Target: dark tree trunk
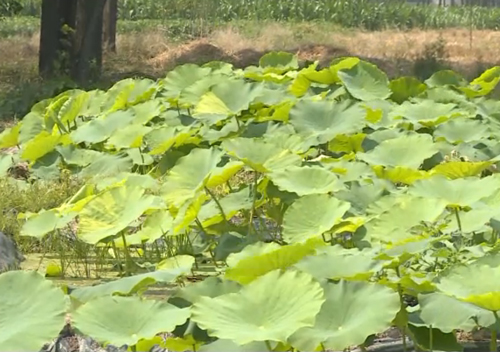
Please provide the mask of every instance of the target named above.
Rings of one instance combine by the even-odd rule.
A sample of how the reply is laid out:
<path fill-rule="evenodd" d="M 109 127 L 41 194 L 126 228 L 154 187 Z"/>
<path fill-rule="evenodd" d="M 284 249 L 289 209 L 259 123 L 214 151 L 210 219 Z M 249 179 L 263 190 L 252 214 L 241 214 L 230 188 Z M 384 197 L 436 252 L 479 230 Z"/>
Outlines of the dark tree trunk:
<path fill-rule="evenodd" d="M 103 44 L 105 49 L 112 52 L 116 52 L 116 29 L 118 13 L 118 0 L 106 0 L 106 4 L 104 9 L 103 38 Z"/>
<path fill-rule="evenodd" d="M 59 74 L 68 74 L 71 70 L 71 56 L 72 36 L 71 29 L 75 27 L 76 19 L 76 6 L 77 0 L 42 0 L 40 44 L 39 61 L 39 72 L 42 77 L 52 77 Z"/>
<path fill-rule="evenodd" d="M 96 79 L 100 76 L 102 65 L 102 37 L 104 0 L 78 0 L 78 8 L 75 34 L 72 77 L 78 82 L 84 82 Z"/>
<path fill-rule="evenodd" d="M 42 0 L 42 9 L 39 61 L 39 72 L 42 77 L 49 78 L 61 75 L 70 75 L 72 79 L 80 84 L 99 77 L 102 64 L 102 37 L 104 0 Z"/>

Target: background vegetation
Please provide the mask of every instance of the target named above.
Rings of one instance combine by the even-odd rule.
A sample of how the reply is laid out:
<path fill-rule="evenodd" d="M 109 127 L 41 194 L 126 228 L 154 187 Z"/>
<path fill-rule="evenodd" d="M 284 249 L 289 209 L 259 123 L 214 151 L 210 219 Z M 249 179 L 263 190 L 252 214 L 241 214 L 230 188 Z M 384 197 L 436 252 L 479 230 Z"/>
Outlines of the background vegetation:
<path fill-rule="evenodd" d="M 449 7 L 414 5 L 398 0 L 377 1 L 373 0 L 344 1 L 340 0 L 197 0 L 119 0 L 118 53 L 106 55 L 103 79 L 86 87 L 106 89 L 122 78 L 137 77 L 163 78 L 174 66 L 187 62 L 202 63 L 213 60 L 224 60 L 242 68 L 255 63 L 266 51 L 281 50 L 297 53 L 302 60 L 319 60 L 327 66 L 334 57 L 353 55 L 362 57 L 382 67 L 391 78 L 407 74 L 426 79 L 436 70 L 451 67 L 464 73 L 469 78 L 475 77 L 487 67 L 492 66 L 500 53 L 488 44 L 498 39 L 496 31 L 500 22 L 500 9 L 477 6 Z M 51 81 L 43 81 L 37 77 L 37 60 L 39 21 L 41 0 L 3 0 L 0 5 L 0 82 L 0 131 L 14 120 L 22 118 L 36 102 L 77 86 L 66 78 Z M 11 201 L 0 210 L 0 230 L 17 233 L 18 229 L 16 212 L 38 211 L 53 202 L 58 203 L 74 190 L 74 184 L 64 183 L 55 190 L 50 184 L 31 189 L 13 189 L 9 183 L 0 187 L 0 198 L 10 197 Z"/>
<path fill-rule="evenodd" d="M 413 4 L 403 0 L 388 0 L 384 1 L 368 0 L 359 0 L 355 1 L 345 0 L 277 0 L 273 1 L 263 0 L 173 0 L 169 1 L 147 0 L 125 0 L 119 2 L 119 18 L 126 21 L 149 20 L 157 20 L 167 24 L 173 20 L 190 21 L 194 19 L 202 19 L 213 24 L 238 20 L 308 21 L 326 21 L 350 28 L 361 28 L 369 30 L 378 30 L 389 28 L 409 29 L 414 28 L 428 29 L 470 26 L 479 29 L 498 29 L 500 22 L 500 8 L 476 6 L 461 6 L 445 7 Z M 4 7 L 0 15 L 36 17 L 40 15 L 40 0 L 8 0 L 12 5 Z"/>

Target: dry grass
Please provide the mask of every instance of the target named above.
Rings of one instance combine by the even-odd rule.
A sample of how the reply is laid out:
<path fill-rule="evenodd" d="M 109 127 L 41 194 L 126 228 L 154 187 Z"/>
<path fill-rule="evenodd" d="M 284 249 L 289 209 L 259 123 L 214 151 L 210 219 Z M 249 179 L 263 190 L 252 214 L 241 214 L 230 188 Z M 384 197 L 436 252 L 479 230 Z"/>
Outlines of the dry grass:
<path fill-rule="evenodd" d="M 427 44 L 435 41 L 441 36 L 446 43 L 446 48 L 451 64 L 468 65 L 481 61 L 487 63 L 497 63 L 500 53 L 500 32 L 484 30 L 472 32 L 472 49 L 470 45 L 470 32 L 466 29 L 452 29 L 425 31 L 421 30 L 403 31 L 390 30 L 375 32 L 351 31 L 332 31 L 333 28 L 308 24 L 286 25 L 270 23 L 264 26 L 255 33 L 248 35 L 231 26 L 216 31 L 203 38 L 188 42 L 180 43 L 168 39 L 161 30 L 152 30 L 141 33 L 131 33 L 118 36 L 119 55 L 107 55 L 108 69 L 116 68 L 120 71 L 131 71 L 142 69 L 152 72 L 170 67 L 179 63 L 184 59 L 191 62 L 225 58 L 245 61 L 245 53 L 254 52 L 261 53 L 273 50 L 284 50 L 297 52 L 304 58 L 328 62 L 334 54 L 351 55 L 382 60 L 404 60 L 413 61 L 419 57 Z M 0 40 L 0 50 L 3 54 L 0 58 L 3 79 L 9 74 L 16 77 L 31 76 L 36 67 L 39 36 L 31 38 L 15 37 Z M 152 67 L 144 67 L 145 58 Z"/>
<path fill-rule="evenodd" d="M 259 57 L 266 52 L 273 50 L 283 50 L 297 53 L 301 59 L 316 60 L 326 64 L 336 57 L 349 55 L 362 57 L 374 61 L 391 75 L 409 74 L 414 62 L 421 57 L 427 45 L 435 42 L 442 38 L 445 44 L 446 60 L 451 67 L 469 76 L 476 74 L 478 65 L 484 67 L 497 65 L 500 55 L 500 39 L 500 32 L 492 31 L 472 31 L 472 42 L 468 30 L 464 29 L 398 31 L 393 30 L 374 32 L 329 31 L 324 28 L 315 28 L 310 25 L 299 25 L 295 27 L 270 24 L 253 36 L 249 36 L 231 26 L 214 32 L 204 38 L 184 43 L 173 43 L 157 33 L 140 34 L 139 39 L 133 35 L 120 37 L 119 42 L 121 53 L 116 57 L 129 56 L 127 62 L 132 63 L 134 57 L 139 60 L 138 68 L 147 69 L 153 75 L 157 72 L 164 72 L 176 65 L 189 62 L 194 63 L 201 63 L 213 60 L 225 60 L 241 66 L 257 63 Z M 107 63 L 114 63 L 114 58 Z"/>
<path fill-rule="evenodd" d="M 106 54 L 104 64 L 107 80 L 114 81 L 129 76 L 163 77 L 169 69 L 179 64 L 188 63 L 203 63 L 214 60 L 228 61 L 239 67 L 258 63 L 258 59 L 265 53 L 272 50 L 283 50 L 295 53 L 302 59 L 317 60 L 326 65 L 335 57 L 351 55 L 361 57 L 375 63 L 392 77 L 404 74 L 411 74 L 416 60 L 421 57 L 427 45 L 436 41 L 440 36 L 444 40 L 447 63 L 450 67 L 461 72 L 471 79 L 482 70 L 497 63 L 500 56 L 500 32 L 482 30 L 473 32 L 471 43 L 468 29 L 453 29 L 426 31 L 421 30 L 403 31 L 390 30 L 374 32 L 343 30 L 332 25 L 304 23 L 296 24 L 256 23 L 253 27 L 240 29 L 236 27 L 228 26 L 206 35 L 202 38 L 181 43 L 168 38 L 161 29 L 150 29 L 140 33 L 119 34 L 118 39 L 118 54 Z M 22 37 L 13 37 L 0 40 L 0 94 L 36 78 L 38 45 L 39 39 L 37 35 L 30 38 Z"/>

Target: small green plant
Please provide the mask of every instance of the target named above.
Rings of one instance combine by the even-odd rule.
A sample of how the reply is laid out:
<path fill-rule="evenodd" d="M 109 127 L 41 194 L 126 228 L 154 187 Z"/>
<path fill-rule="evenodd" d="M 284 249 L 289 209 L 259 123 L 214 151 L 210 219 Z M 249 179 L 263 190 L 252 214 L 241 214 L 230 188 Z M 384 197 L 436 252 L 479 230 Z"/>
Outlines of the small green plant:
<path fill-rule="evenodd" d="M 447 57 L 446 42 L 441 35 L 437 40 L 426 44 L 422 53 L 421 56 L 417 57 L 414 63 L 413 69 L 415 76 L 422 80 L 424 80 L 432 76 L 433 74 L 446 68 L 445 64 Z"/>

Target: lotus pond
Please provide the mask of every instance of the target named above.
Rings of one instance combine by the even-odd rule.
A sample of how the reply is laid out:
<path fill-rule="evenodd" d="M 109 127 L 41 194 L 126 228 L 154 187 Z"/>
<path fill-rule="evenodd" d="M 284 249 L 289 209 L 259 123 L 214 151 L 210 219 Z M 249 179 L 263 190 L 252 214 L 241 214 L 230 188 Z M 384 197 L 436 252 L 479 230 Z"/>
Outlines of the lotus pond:
<path fill-rule="evenodd" d="M 72 90 L 36 104 L 20 122 L 0 134 L 0 173 L 18 187 L 29 187 L 33 179 L 55 180 L 70 176 L 82 180 L 82 188 L 58 207 L 17 215 L 22 224 L 21 237 L 44 243 L 59 243 L 55 264 L 46 268 L 47 276 L 66 276 L 73 268 L 84 268 L 82 277 L 97 279 L 112 275 L 114 279 L 94 285 L 74 286 L 58 283 L 34 270 L 12 270 L 0 274 L 0 351 L 35 351 L 59 334 L 69 313 L 72 327 L 102 343 L 128 347 L 129 351 L 149 351 L 154 344 L 176 351 L 342 351 L 355 347 L 365 351 L 377 335 L 391 328 L 398 328 L 405 342 L 426 351 L 463 351 L 458 334 L 483 329 L 490 331 L 489 351 L 497 351 L 500 302 L 500 175 L 496 172 L 500 153 L 500 101 L 491 97 L 500 78 L 500 67 L 492 67 L 470 83 L 453 71 L 439 71 L 423 83 L 409 76 L 391 80 L 375 66 L 352 56 L 334 60 L 329 67 L 299 63 L 294 55 L 277 52 L 262 56 L 259 66 L 237 69 L 223 62 L 179 66 L 160 80 L 126 79 L 106 91 Z M 21 165 L 27 166 L 28 179 L 19 179 L 12 171 Z M 156 334 L 173 333 L 165 342 Z M 155 288 L 162 299 L 150 299 Z"/>

